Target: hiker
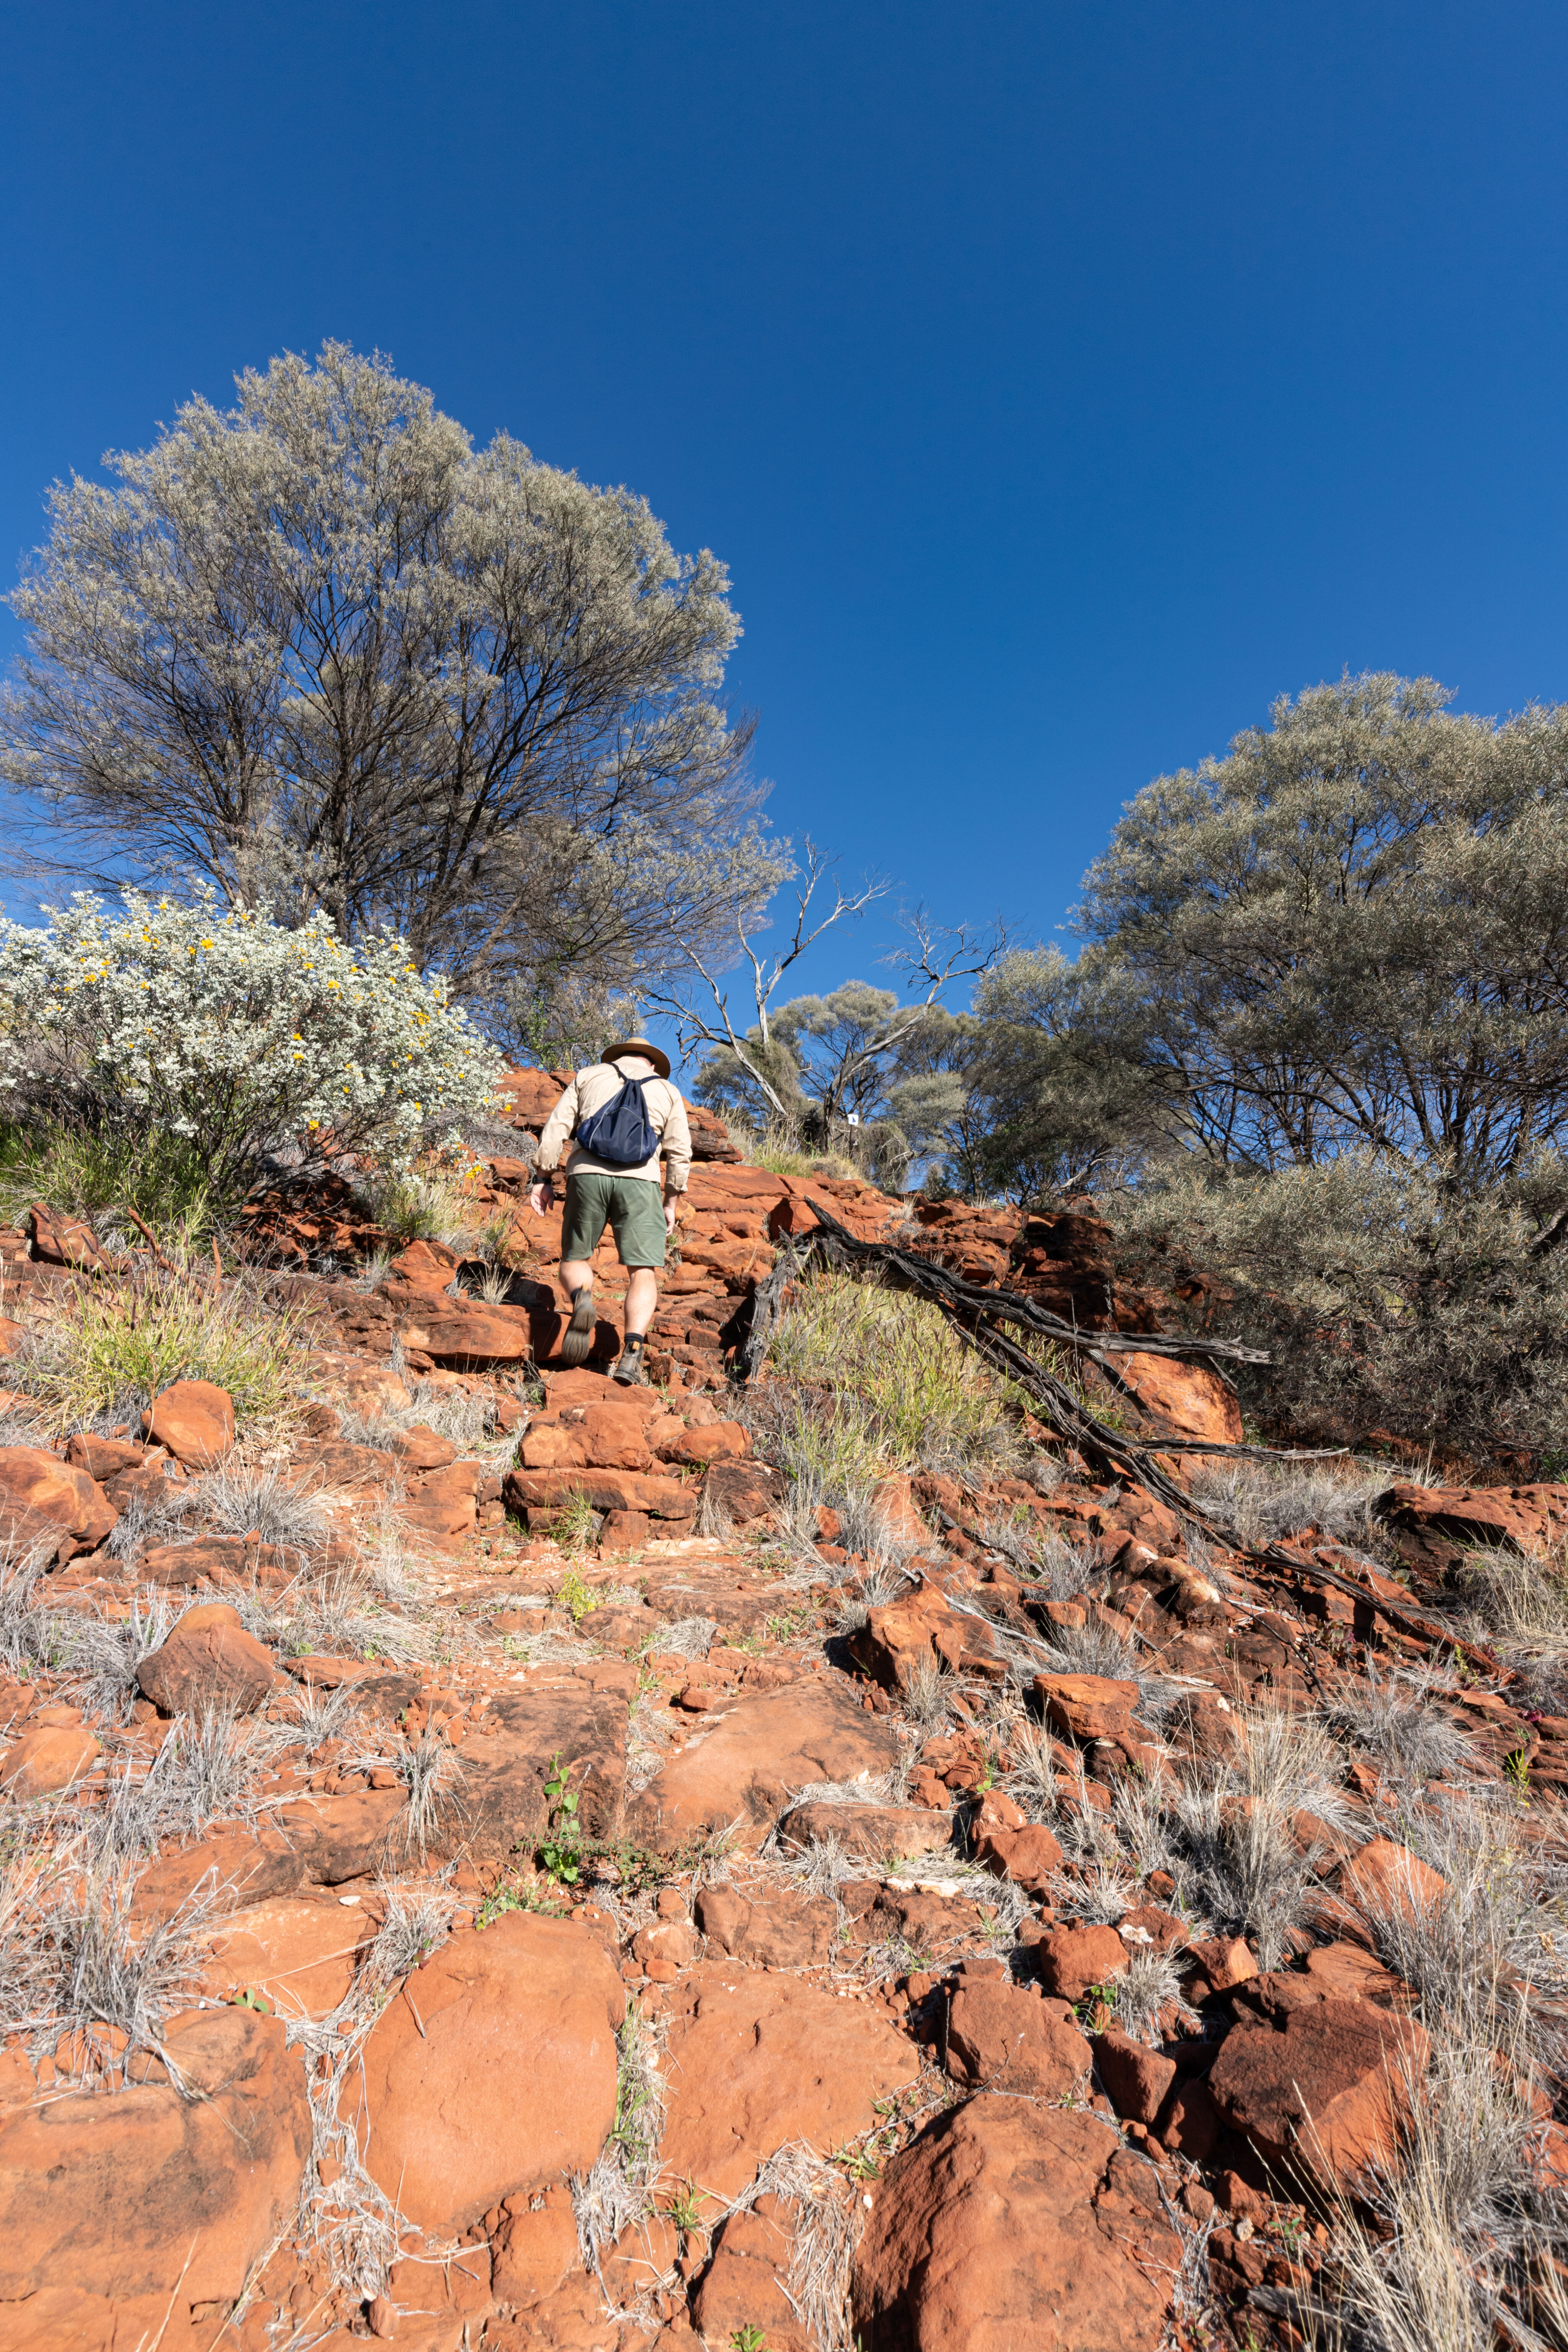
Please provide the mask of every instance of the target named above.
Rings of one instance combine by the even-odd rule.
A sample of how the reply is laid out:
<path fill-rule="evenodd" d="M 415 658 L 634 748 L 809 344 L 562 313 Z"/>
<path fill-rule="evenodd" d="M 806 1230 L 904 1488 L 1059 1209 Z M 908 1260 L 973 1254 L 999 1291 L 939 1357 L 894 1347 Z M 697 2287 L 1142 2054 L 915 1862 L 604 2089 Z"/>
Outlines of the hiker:
<path fill-rule="evenodd" d="M 569 1138 L 577 1139 L 566 1171 L 560 1276 L 573 1307 L 560 1349 L 563 1364 L 581 1365 L 592 1351 L 595 1318 L 591 1258 L 607 1222 L 613 1228 L 621 1262 L 627 1270 L 624 1346 L 613 1375 L 623 1385 L 647 1382 L 643 1347 L 658 1302 L 658 1270 L 665 1262 L 667 1235 L 674 1230 L 677 1197 L 686 1189 L 692 1154 L 684 1098 L 669 1081 L 670 1060 L 646 1038 L 636 1037 L 607 1046 L 601 1060 L 579 1071 L 563 1093 L 543 1129 L 534 1164 L 538 1178 L 530 1193 L 534 1213 L 543 1215 L 553 1196 L 553 1175 Z M 659 1193 L 661 1145 L 664 1160 L 662 1203 Z"/>

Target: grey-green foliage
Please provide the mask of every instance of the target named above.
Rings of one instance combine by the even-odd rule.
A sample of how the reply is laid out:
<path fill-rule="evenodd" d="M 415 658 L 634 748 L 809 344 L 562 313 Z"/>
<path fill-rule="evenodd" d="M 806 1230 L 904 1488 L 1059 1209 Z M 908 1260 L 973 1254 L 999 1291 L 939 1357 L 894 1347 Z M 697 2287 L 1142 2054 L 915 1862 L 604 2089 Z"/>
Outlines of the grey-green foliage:
<path fill-rule="evenodd" d="M 1133 799 L 1085 880 L 1077 961 L 1048 949 L 1011 953 L 977 987 L 967 1082 L 987 1116 L 977 1175 L 1021 1197 L 1115 1185 L 1184 1147 L 1231 1170 L 1318 1165 L 1353 1147 L 1444 1168 L 1469 1185 L 1521 1171 L 1568 1130 L 1568 707 L 1532 707 L 1503 723 L 1448 710 L 1449 693 L 1433 681 L 1383 674 L 1344 678 L 1275 702 L 1268 725 L 1243 730 L 1226 755 L 1155 780 Z"/>
<path fill-rule="evenodd" d="M 963 1134 L 952 1137 L 952 1174 L 963 1191 L 993 1191 L 1026 1202 L 1103 1189 L 1133 1173 L 1158 1147 L 1172 1119 L 1168 1084 L 1147 1062 L 1145 1010 L 1131 976 L 1105 959 L 1072 961 L 1054 948 L 1016 950 L 979 981 L 972 1013 L 953 1048 L 964 1071 L 970 1114 Z"/>
<path fill-rule="evenodd" d="M 746 1059 L 724 1045 L 710 1050 L 693 1088 L 700 1101 L 763 1126 L 779 1115 L 747 1061 L 764 1070 L 772 1091 L 803 1145 L 820 1150 L 850 1150 L 873 1178 L 901 1187 L 913 1162 L 933 1150 L 947 1150 L 968 1109 L 967 1088 L 951 1048 L 970 1024 L 936 1003 L 908 1005 L 892 991 L 851 979 L 826 994 L 791 999 L 771 1014 L 767 1038 L 754 1024 L 743 1039 Z"/>
<path fill-rule="evenodd" d="M 1269 1169 L 1321 1162 L 1352 1145 L 1443 1166 L 1469 1178 L 1516 1171 L 1568 1129 L 1568 707 L 1532 707 L 1504 723 L 1448 711 L 1449 693 L 1432 680 L 1350 676 L 1274 704 L 1269 725 L 1238 734 L 1226 756 L 1154 781 L 1133 800 L 1087 878 L 1079 924 L 1089 943 L 1068 1027 L 1142 1071 L 1176 1131 L 1224 1163 Z"/>
<path fill-rule="evenodd" d="M 82 866 L 194 870 L 236 899 L 296 918 L 320 907 L 350 939 L 384 925 L 409 939 L 416 962 L 447 968 L 468 993 L 493 1002 L 531 974 L 588 968 L 616 977 L 668 950 L 673 929 L 710 940 L 768 893 L 788 865 L 758 835 L 745 767 L 750 725 L 731 726 L 720 701 L 725 660 L 739 633 L 723 565 L 710 552 L 678 555 L 643 499 L 543 465 L 504 433 L 480 452 L 423 389 L 338 342 L 311 362 L 290 354 L 241 376 L 232 411 L 193 398 L 148 450 L 111 455 L 110 486 L 76 478 L 50 492 L 51 535 L 10 599 L 27 639 L 0 729 L 0 768 L 16 787 L 58 810 Z"/>
<path fill-rule="evenodd" d="M 1304 1440 L 1350 1443 L 1374 1430 L 1480 1457 L 1506 1448 L 1549 1468 L 1562 1461 L 1568 1422 L 1568 1255 L 1559 1205 L 1568 1198 L 1568 1173 L 1555 1152 L 1541 1154 L 1514 1176 L 1468 1186 L 1398 1157 L 1362 1148 L 1319 1166 L 1292 1167 L 1272 1175 L 1234 1176 L 1186 1168 L 1123 1199 L 1117 1210 L 1126 1268 L 1179 1295 L 1189 1265 L 1222 1278 L 1231 1291 L 1226 1326 L 1270 1349 L 1272 1366 L 1238 1374 L 1245 1400 Z"/>

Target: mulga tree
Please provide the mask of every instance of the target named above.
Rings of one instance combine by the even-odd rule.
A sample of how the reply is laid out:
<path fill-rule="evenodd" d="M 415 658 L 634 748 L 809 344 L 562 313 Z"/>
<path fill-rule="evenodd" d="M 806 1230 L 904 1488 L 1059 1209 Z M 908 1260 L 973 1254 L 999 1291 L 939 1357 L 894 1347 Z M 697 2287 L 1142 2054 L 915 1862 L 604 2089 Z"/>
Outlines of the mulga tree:
<path fill-rule="evenodd" d="M 485 449 L 384 360 L 329 342 L 314 362 L 289 354 L 239 377 L 234 408 L 191 399 L 147 450 L 110 454 L 107 483 L 73 478 L 49 493 L 50 534 L 9 600 L 26 638 L 0 719 L 0 771 L 62 851 L 56 864 L 97 885 L 197 876 L 236 905 L 268 905 L 293 920 L 321 910 L 346 941 L 387 929 L 505 1026 L 563 980 L 623 985 L 668 957 L 675 934 L 710 942 L 764 899 L 785 868 L 761 835 L 746 758 L 752 727 L 723 709 L 722 672 L 740 631 L 723 564 L 711 553 L 678 554 L 642 497 L 582 483 L 502 432 Z"/>

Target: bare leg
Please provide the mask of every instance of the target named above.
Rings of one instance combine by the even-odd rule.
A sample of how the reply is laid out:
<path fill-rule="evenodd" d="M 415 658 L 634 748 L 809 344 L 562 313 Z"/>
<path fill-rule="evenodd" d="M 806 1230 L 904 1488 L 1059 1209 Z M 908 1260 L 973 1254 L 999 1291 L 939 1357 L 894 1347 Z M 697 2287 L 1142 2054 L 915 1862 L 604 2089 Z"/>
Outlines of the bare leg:
<path fill-rule="evenodd" d="M 658 1292 L 657 1270 L 650 1267 L 640 1267 L 629 1270 L 625 1315 L 625 1328 L 627 1338 L 646 1336 L 657 1307 Z"/>
<path fill-rule="evenodd" d="M 560 1263 L 559 1271 L 561 1282 L 570 1297 L 574 1297 L 580 1288 L 587 1288 L 591 1293 L 593 1283 L 593 1269 L 590 1263 L 563 1259 Z"/>

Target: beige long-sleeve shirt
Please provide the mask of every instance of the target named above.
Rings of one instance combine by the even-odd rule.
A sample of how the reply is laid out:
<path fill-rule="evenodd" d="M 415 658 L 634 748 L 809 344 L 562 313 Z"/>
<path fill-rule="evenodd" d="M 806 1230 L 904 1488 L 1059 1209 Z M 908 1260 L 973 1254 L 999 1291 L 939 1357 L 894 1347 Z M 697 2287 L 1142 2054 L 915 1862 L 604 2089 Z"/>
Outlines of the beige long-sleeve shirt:
<path fill-rule="evenodd" d="M 625 1078 L 640 1078 L 650 1121 L 660 1136 L 666 1192 L 676 1193 L 686 1190 L 691 1160 L 690 1136 L 683 1098 L 673 1084 L 656 1076 L 653 1065 L 641 1056 L 627 1055 L 612 1065 L 595 1064 L 579 1071 L 560 1097 L 542 1131 L 533 1167 L 541 1176 L 559 1167 L 563 1151 L 580 1121 L 604 1107 L 617 1093 Z M 566 1174 L 595 1172 L 659 1181 L 660 1150 L 638 1167 L 618 1167 L 599 1160 L 577 1144 L 566 1163 Z"/>

